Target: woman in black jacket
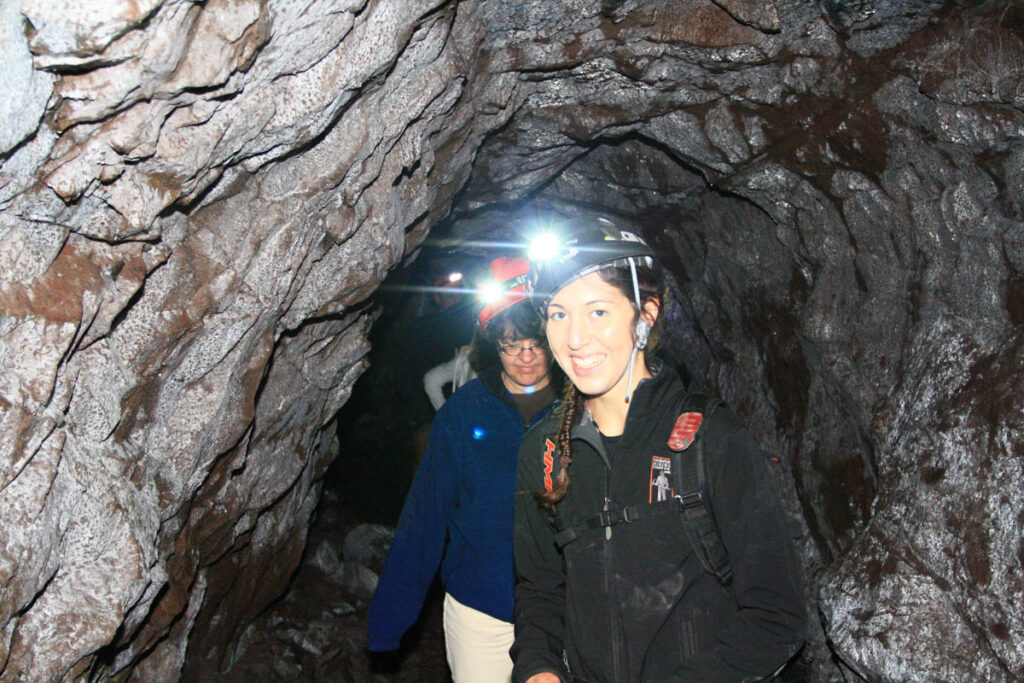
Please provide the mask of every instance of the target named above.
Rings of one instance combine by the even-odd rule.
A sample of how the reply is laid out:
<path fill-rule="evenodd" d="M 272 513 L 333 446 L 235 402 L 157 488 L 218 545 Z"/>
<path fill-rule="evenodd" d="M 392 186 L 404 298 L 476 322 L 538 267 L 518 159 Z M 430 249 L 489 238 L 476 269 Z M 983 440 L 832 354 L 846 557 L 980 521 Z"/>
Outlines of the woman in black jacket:
<path fill-rule="evenodd" d="M 606 219 L 576 219 L 568 226 L 570 235 L 548 259 L 531 259 L 530 290 L 544 317 L 549 349 L 572 383 L 560 408 L 525 436 L 520 450 L 516 489 L 515 563 L 517 573 L 513 680 L 530 683 L 581 681 L 734 681 L 770 678 L 798 652 L 804 640 L 803 593 L 792 541 L 766 459 L 732 412 L 705 397 L 689 394 L 674 371 L 647 355 L 657 337 L 664 292 L 651 249 L 640 239 Z"/>

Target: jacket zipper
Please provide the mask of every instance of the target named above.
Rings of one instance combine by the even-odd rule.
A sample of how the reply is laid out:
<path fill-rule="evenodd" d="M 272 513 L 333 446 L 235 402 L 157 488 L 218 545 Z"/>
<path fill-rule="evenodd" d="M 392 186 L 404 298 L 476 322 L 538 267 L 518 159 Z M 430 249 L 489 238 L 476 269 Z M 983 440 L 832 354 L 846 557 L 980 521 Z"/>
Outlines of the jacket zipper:
<path fill-rule="evenodd" d="M 612 661 L 612 669 L 615 681 L 625 681 L 626 672 L 622 670 L 621 644 L 619 634 L 619 619 L 612 608 L 617 602 L 612 575 L 614 558 L 610 541 L 612 536 L 612 527 L 608 525 L 605 529 L 604 558 L 604 574 L 605 592 L 609 599 L 609 616 L 608 621 L 610 632 L 610 638 Z M 612 457 L 609 453 L 606 463 L 604 482 L 604 511 L 608 512 L 611 508 L 610 492 L 612 471 Z"/>
<path fill-rule="evenodd" d="M 605 527 L 605 541 L 601 550 L 602 560 L 602 580 L 605 593 L 609 598 L 606 621 L 609 629 L 613 677 L 615 682 L 627 680 L 623 668 L 619 619 L 615 613 L 613 607 L 616 603 L 615 595 L 613 589 L 612 570 L 613 560 L 610 541 L 612 534 L 611 527 Z M 605 475 L 603 481 L 603 510 L 607 512 L 611 509 L 611 499 L 610 495 L 612 471 L 612 458 L 610 454 L 606 453 L 603 445 L 600 441 L 592 442 L 583 437 L 573 437 L 581 439 L 597 452 L 605 467 Z M 594 427 L 594 435 L 598 434 Z"/>

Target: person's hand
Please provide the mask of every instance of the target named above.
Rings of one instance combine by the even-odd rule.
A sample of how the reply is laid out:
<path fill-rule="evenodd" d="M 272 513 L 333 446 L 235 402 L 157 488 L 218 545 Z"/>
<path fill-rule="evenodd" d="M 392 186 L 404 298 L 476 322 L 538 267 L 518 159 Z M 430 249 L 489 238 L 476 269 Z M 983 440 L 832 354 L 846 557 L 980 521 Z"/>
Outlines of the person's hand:
<path fill-rule="evenodd" d="M 403 657 L 402 653 L 397 650 L 392 651 L 368 651 L 369 664 L 371 673 L 385 674 L 385 675 L 397 673 L 400 669 Z"/>
<path fill-rule="evenodd" d="M 560 677 L 555 674 L 548 672 L 544 672 L 533 675 L 525 683 L 561 683 Z"/>

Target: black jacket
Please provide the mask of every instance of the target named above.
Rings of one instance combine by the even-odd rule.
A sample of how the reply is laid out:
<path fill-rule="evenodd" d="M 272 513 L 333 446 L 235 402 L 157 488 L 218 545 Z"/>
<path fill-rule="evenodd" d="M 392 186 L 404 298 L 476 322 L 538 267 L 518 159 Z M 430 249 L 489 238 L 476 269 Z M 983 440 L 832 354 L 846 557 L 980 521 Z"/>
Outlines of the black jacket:
<path fill-rule="evenodd" d="M 517 471 L 514 549 L 517 575 L 513 680 L 520 682 L 543 670 L 556 673 L 565 680 L 623 683 L 638 681 L 742 681 L 768 677 L 801 648 L 805 631 L 804 598 L 791 534 L 767 460 L 734 414 L 723 407 L 716 410 L 701 430 L 713 513 L 730 560 L 734 579 L 726 588 L 702 568 L 686 536 L 679 507 L 664 504 L 632 523 L 590 530 L 558 551 L 552 514 L 539 507 L 533 494 L 558 476 L 558 452 L 553 449 L 560 416 L 553 413 L 523 438 Z M 570 490 L 557 507 L 561 523 L 570 527 L 602 510 L 608 498 L 610 509 L 656 501 L 660 468 L 672 454 L 667 445 L 685 389 L 675 371 L 655 367 L 656 377 L 641 382 L 632 399 L 623 435 L 607 455 L 594 424 L 585 420 L 574 429 Z"/>

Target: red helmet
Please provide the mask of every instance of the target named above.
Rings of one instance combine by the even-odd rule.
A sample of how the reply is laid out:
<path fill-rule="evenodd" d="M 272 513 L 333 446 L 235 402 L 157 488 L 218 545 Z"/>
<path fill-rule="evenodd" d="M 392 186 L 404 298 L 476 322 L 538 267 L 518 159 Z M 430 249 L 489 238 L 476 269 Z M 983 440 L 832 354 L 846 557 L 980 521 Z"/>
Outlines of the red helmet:
<path fill-rule="evenodd" d="M 491 262 L 489 268 L 492 281 L 480 289 L 480 297 L 483 302 L 483 306 L 477 317 L 478 326 L 484 327 L 499 314 L 526 298 L 526 291 L 525 287 L 529 268 L 529 260 L 522 258 L 514 258 L 500 257 Z"/>

